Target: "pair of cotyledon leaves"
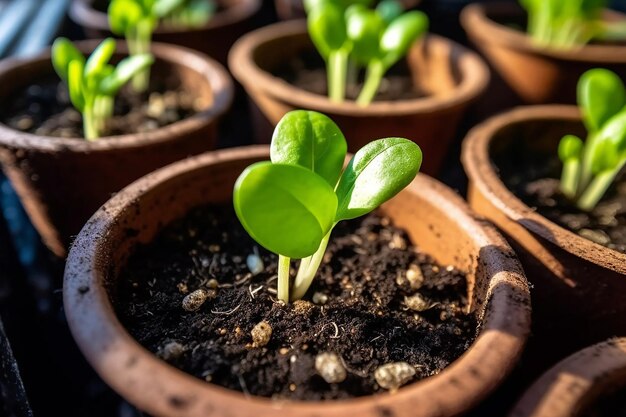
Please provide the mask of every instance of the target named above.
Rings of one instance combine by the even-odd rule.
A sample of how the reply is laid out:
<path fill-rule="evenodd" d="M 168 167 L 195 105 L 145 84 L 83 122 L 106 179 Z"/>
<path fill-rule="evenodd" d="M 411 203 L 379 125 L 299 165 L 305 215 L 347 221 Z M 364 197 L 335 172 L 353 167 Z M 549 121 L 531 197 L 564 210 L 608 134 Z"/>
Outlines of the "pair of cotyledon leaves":
<path fill-rule="evenodd" d="M 153 31 L 159 20 L 170 15 L 175 11 L 183 9 L 187 17 L 186 21 L 191 22 L 193 27 L 207 22 L 215 10 L 216 6 L 213 0 L 112 0 L 109 6 L 108 12 L 109 24 L 113 32 L 120 35 L 124 35 L 131 29 L 135 27 L 141 22 L 146 22 Z"/>
<path fill-rule="evenodd" d="M 583 121 L 592 139 L 590 148 L 584 152 L 590 152 L 588 157 L 594 174 L 609 170 L 615 169 L 626 157 L 626 90 L 622 81 L 616 74 L 609 70 L 599 68 L 590 70 L 583 74 L 579 80 L 577 92 L 578 96 L 578 103 L 582 113 Z M 583 141 L 575 135 L 566 135 L 559 145 L 559 156 L 562 161 L 581 158 L 584 147 Z"/>
<path fill-rule="evenodd" d="M 116 95 L 120 88 L 125 84 L 136 74 L 149 66 L 155 61 L 151 54 L 143 54 L 129 57 L 122 59 L 116 67 L 108 63 L 115 52 L 116 42 L 110 38 L 105 39 L 92 53 L 87 60 L 79 50 L 67 38 L 58 38 L 54 43 L 52 49 L 52 63 L 58 75 L 68 86 L 69 94 L 73 105 L 80 111 L 84 111 L 86 103 L 96 95 L 111 96 Z"/>
<path fill-rule="evenodd" d="M 387 138 L 371 142 L 357 152 L 342 173 L 347 147 L 345 138 L 337 126 L 327 116 L 311 111 L 298 110 L 286 114 L 276 127 L 271 144 L 271 161 L 258 162 L 245 169 L 235 184 L 233 201 L 236 213 L 247 232 L 261 245 L 272 252 L 291 258 L 304 258 L 316 252 L 322 240 L 339 221 L 358 217 L 371 211 L 394 196 L 411 182 L 418 172 L 422 159 L 421 151 L 415 143 L 401 138 Z"/>

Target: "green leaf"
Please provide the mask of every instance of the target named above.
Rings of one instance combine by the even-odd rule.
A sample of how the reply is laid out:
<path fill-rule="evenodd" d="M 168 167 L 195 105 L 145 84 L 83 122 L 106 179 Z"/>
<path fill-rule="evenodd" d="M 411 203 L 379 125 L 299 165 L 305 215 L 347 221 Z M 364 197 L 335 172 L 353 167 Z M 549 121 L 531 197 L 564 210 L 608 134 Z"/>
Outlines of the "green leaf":
<path fill-rule="evenodd" d="M 51 56 L 54 69 L 61 79 L 67 83 L 68 79 L 68 75 L 69 65 L 71 61 L 76 60 L 84 63 L 85 59 L 82 53 L 66 38 L 60 37 L 55 40 L 52 46 Z"/>
<path fill-rule="evenodd" d="M 376 11 L 386 23 L 389 23 L 398 17 L 401 16 L 404 10 L 403 4 L 396 0 L 383 0 L 376 6 Z"/>
<path fill-rule="evenodd" d="M 587 129 L 592 132 L 597 131 L 613 116 L 623 108 L 626 102 L 626 91 L 623 83 L 617 75 L 610 70 L 599 68 L 588 70 L 583 74 L 579 80 L 577 88 L 578 101 L 583 117 Z"/>
<path fill-rule="evenodd" d="M 84 111 L 85 105 L 85 101 L 83 85 L 84 63 L 79 60 L 73 60 L 69 63 L 68 72 L 68 87 L 70 99 L 75 108 L 82 112 Z"/>
<path fill-rule="evenodd" d="M 125 36 L 129 29 L 135 27 L 141 19 L 145 16 L 145 12 L 140 4 L 132 0 L 112 0 L 109 6 L 108 11 L 109 26 L 110 26 L 112 32 L 121 36 Z"/>
<path fill-rule="evenodd" d="M 107 38 L 101 42 L 89 57 L 86 63 L 84 71 L 86 78 L 89 78 L 102 71 L 109 61 L 115 52 L 116 48 L 116 44 L 115 40 L 111 38 Z"/>
<path fill-rule="evenodd" d="M 207 24 L 215 13 L 217 6 L 213 1 L 205 0 L 190 0 L 185 9 L 188 17 L 186 21 L 187 27 L 196 28 L 201 27 Z"/>
<path fill-rule="evenodd" d="M 156 0 L 152 6 L 152 10 L 155 15 L 160 18 L 167 16 L 171 13 L 177 8 L 181 6 L 185 3 L 185 0 Z"/>
<path fill-rule="evenodd" d="M 331 187 L 335 186 L 341 172 L 347 151 L 347 143 L 341 131 L 333 121 L 323 114 L 312 111 L 298 110 L 286 113 L 275 128 L 271 144 L 271 159 L 273 163 L 281 163 L 301 166 L 311 170 L 326 180 Z"/>
<path fill-rule="evenodd" d="M 347 23 L 347 31 L 348 37 L 352 43 L 352 55 L 355 60 L 361 64 L 366 65 L 371 61 L 380 57 L 380 52 L 379 47 L 381 36 L 386 26 L 385 22 L 378 13 L 372 10 L 358 6 L 352 6 L 346 11 Z"/>
<path fill-rule="evenodd" d="M 115 95 L 120 88 L 124 85 L 134 76 L 154 63 L 154 57 L 150 54 L 140 54 L 127 57 L 121 61 L 110 75 L 104 78 L 100 84 L 99 91 L 101 94 L 108 95 Z"/>
<path fill-rule="evenodd" d="M 336 6 L 332 4 L 327 4 L 322 7 L 316 8 L 308 15 L 307 24 L 310 37 L 322 57 L 326 60 L 331 52 L 343 48 L 347 41 L 346 27 L 342 11 Z"/>
<path fill-rule="evenodd" d="M 262 246 L 272 252 L 292 258 L 304 258 L 313 254 L 318 248 L 322 239 L 332 227 L 337 205 L 337 199 L 332 189 L 324 179 L 307 169 L 296 165 L 276 164 L 267 161 L 254 164 L 245 169 L 235 183 L 233 200 L 237 216 L 248 233 Z"/>
<path fill-rule="evenodd" d="M 582 140 L 578 137 L 574 135 L 565 135 L 559 142 L 558 150 L 558 154 L 561 161 L 565 162 L 569 160 L 575 160 L 581 158 L 584 144 Z"/>
<path fill-rule="evenodd" d="M 425 34 L 428 28 L 428 18 L 424 13 L 417 11 L 410 11 L 393 20 L 384 32 L 380 41 L 380 51 L 384 56 L 383 60 L 386 66 L 389 67 L 406 55 L 409 50 L 416 40 Z"/>
<path fill-rule="evenodd" d="M 336 189 L 338 200 L 338 205 L 336 221 L 354 218 L 365 214 L 373 210 L 394 196 L 410 183 L 416 176 L 422 161 L 422 154 L 418 145 L 406 139 L 398 138 L 387 138 L 377 140 L 366 145 L 356 153 L 343 173 Z"/>

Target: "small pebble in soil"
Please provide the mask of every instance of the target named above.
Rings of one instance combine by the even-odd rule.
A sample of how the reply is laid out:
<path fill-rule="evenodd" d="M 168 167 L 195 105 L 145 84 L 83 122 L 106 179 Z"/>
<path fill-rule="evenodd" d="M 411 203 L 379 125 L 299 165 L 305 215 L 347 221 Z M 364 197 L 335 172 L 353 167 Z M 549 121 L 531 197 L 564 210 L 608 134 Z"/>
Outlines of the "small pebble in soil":
<path fill-rule="evenodd" d="M 420 268 L 416 264 L 411 264 L 406 272 L 406 277 L 412 290 L 419 290 L 422 286 L 424 281 L 424 277 Z"/>
<path fill-rule="evenodd" d="M 389 390 L 396 390 L 411 380 L 416 374 L 415 368 L 406 362 L 395 362 L 386 364 L 376 369 L 374 376 L 376 381 L 380 387 Z"/>
<path fill-rule="evenodd" d="M 247 256 L 246 263 L 248 268 L 252 274 L 252 275 L 256 275 L 260 273 L 264 270 L 264 266 L 263 262 L 258 253 L 256 246 L 254 253 Z"/>
<path fill-rule="evenodd" d="M 433 303 L 428 300 L 420 294 L 417 293 L 409 297 L 405 297 L 404 302 L 407 307 L 408 308 L 414 311 L 421 312 L 428 310 L 433 307 Z"/>
<path fill-rule="evenodd" d="M 157 353 L 158 356 L 167 361 L 175 360 L 181 356 L 184 352 L 184 346 L 179 343 L 180 342 L 172 341 L 165 344 Z"/>
<path fill-rule="evenodd" d="M 218 288 L 219 284 L 219 283 L 216 279 L 212 278 L 211 280 L 210 278 L 206 285 L 209 289 L 213 289 L 214 290 Z"/>
<path fill-rule="evenodd" d="M 320 305 L 322 305 L 326 304 L 328 300 L 328 296 L 326 294 L 319 292 L 315 292 L 312 297 L 313 304 L 314 303 Z"/>
<path fill-rule="evenodd" d="M 330 352 L 324 352 L 317 355 L 315 359 L 315 368 L 317 372 L 324 380 L 330 384 L 343 382 L 347 376 L 346 370 L 342 363 L 341 359 L 337 354 Z"/>
<path fill-rule="evenodd" d="M 208 297 L 208 292 L 203 289 L 197 289 L 184 297 L 182 301 L 182 305 L 183 309 L 189 312 L 197 311 L 204 304 Z"/>
<path fill-rule="evenodd" d="M 271 338 L 272 332 L 272 328 L 270 324 L 266 321 L 261 321 L 252 328 L 251 334 L 253 342 L 253 347 L 262 347 L 268 344 Z"/>

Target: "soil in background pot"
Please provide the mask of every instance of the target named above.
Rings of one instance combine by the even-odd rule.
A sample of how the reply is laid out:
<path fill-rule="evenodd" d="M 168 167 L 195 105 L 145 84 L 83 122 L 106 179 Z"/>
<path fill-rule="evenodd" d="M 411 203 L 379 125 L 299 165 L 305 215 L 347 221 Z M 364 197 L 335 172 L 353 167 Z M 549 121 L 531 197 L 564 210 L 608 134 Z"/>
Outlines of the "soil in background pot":
<path fill-rule="evenodd" d="M 248 255 L 255 253 L 256 245 L 241 227 L 230 206 L 208 206 L 191 211 L 186 217 L 167 226 L 152 243 L 138 248 L 121 272 L 116 299 L 116 309 L 122 323 L 140 343 L 173 365 L 201 379 L 251 395 L 302 400 L 335 399 L 366 395 L 382 391 L 374 379 L 375 370 L 386 363 L 403 361 L 413 366 L 417 374 L 409 380 L 418 380 L 438 373 L 469 348 L 477 333 L 477 319 L 468 313 L 467 284 L 465 275 L 451 266 L 439 265 L 412 245 L 404 231 L 393 226 L 387 218 L 374 214 L 338 225 L 334 231 L 322 266 L 305 299 L 286 305 L 276 301 L 276 256 L 263 250 L 258 250 L 265 268 L 253 277 L 246 264 Z M 339 355 L 348 375 L 344 382 L 328 384 L 315 370 L 316 356 L 324 351 Z M 188 311 L 191 293 L 199 294 L 204 301 L 196 311 Z M 250 332 L 262 321 L 262 335 L 272 328 L 268 343 L 257 333 L 254 340 Z"/>
<path fill-rule="evenodd" d="M 273 75 L 282 79 L 288 83 L 306 91 L 323 96 L 327 96 L 327 79 L 325 63 L 318 53 L 314 50 L 304 50 L 273 71 Z M 386 101 L 409 100 L 424 97 L 428 94 L 418 89 L 413 80 L 405 60 L 401 60 L 387 72 L 373 101 Z M 364 83 L 364 70 L 360 70 L 356 83 L 346 83 L 346 98 L 350 100 L 356 100 Z"/>
<path fill-rule="evenodd" d="M 190 117 L 203 109 L 202 103 L 196 101 L 196 97 L 180 88 L 179 81 L 174 77 L 159 78 L 157 71 L 152 71 L 150 85 L 146 92 L 139 94 L 133 91 L 130 83 L 123 88 L 115 98 L 114 115 L 107 123 L 101 137 L 147 132 Z M 51 75 L 34 83 L 18 92 L 13 100 L 4 104 L 0 118 L 1 122 L 17 130 L 43 136 L 74 138 L 84 138 L 81 114 L 72 106 L 66 85 L 55 76 Z"/>
<path fill-rule="evenodd" d="M 496 168 L 499 172 L 503 181 L 510 190 L 527 205 L 543 216 L 565 228 L 585 238 L 612 249 L 626 254 L 626 177 L 623 173 L 614 183 L 597 206 L 591 212 L 584 212 L 580 210 L 560 192 L 559 187 L 562 164 L 556 155 L 547 155 L 529 151 L 525 149 L 512 148 L 496 156 L 494 160 Z"/>
<path fill-rule="evenodd" d="M 626 389 L 622 389 L 608 396 L 601 398 L 584 413 L 583 412 L 582 417 L 626 417 Z"/>

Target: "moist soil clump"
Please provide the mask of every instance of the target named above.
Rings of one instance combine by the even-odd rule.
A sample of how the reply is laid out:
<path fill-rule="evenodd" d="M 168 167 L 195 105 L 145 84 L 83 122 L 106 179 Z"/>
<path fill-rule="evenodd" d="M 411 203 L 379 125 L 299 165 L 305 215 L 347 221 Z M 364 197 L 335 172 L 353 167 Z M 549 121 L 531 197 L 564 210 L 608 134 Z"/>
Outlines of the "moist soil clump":
<path fill-rule="evenodd" d="M 514 151 L 508 151 L 495 157 L 494 161 L 503 181 L 512 192 L 526 204 L 543 216 L 565 228 L 585 238 L 612 249 L 626 254 L 626 175 L 622 174 L 614 183 L 596 207 L 590 212 L 581 211 L 568 199 L 561 193 L 559 188 L 562 165 L 556 156 L 550 156 L 518 149 Z"/>
<path fill-rule="evenodd" d="M 327 76 L 324 62 L 316 51 L 305 50 L 271 72 L 274 75 L 299 88 L 312 93 L 327 96 Z M 391 101 L 417 99 L 429 95 L 417 88 L 405 61 L 401 60 L 388 71 L 381 83 L 374 101 Z M 364 82 L 364 72 L 362 69 L 356 76 L 356 82 L 346 82 L 346 98 L 350 100 L 356 100 Z"/>
<path fill-rule="evenodd" d="M 477 333 L 477 321 L 474 314 L 468 314 L 467 284 L 465 275 L 451 266 L 438 265 L 431 258 L 414 247 L 404 231 L 393 226 L 388 219 L 377 214 L 339 224 L 334 231 L 323 263 L 305 299 L 286 305 L 276 300 L 277 256 L 258 248 L 240 225 L 230 206 L 209 206 L 193 210 L 185 217 L 166 227 L 150 244 L 138 247 L 121 272 L 115 306 L 122 323 L 141 344 L 171 364 L 199 378 L 232 389 L 259 396 L 304 400 L 335 399 L 367 395 L 381 391 L 373 376 L 377 368 L 391 362 L 407 362 L 415 371 L 412 381 L 436 374 L 461 355 L 472 343 Z M 342 383 L 327 383 L 316 371 L 316 356 L 323 353 L 336 354 L 346 375 Z M 248 255 L 258 253 L 264 265 L 263 271 L 253 276 L 247 265 Z M 334 367 L 332 376 L 341 378 L 342 372 Z"/>
<path fill-rule="evenodd" d="M 622 389 L 613 394 L 610 395 L 597 401 L 582 417 L 626 417 L 626 390 Z"/>
<path fill-rule="evenodd" d="M 114 116 L 107 121 L 105 128 L 101 133 L 101 137 L 147 132 L 190 117 L 202 110 L 202 105 L 192 94 L 180 88 L 178 80 L 174 77 L 160 78 L 153 72 L 148 90 L 141 94 L 134 92 L 129 82 L 115 97 Z M 72 106 L 66 85 L 55 76 L 51 75 L 19 91 L 11 101 L 6 102 L 0 117 L 1 122 L 17 130 L 43 136 L 71 138 L 84 138 L 81 114 Z"/>

